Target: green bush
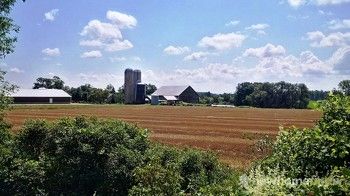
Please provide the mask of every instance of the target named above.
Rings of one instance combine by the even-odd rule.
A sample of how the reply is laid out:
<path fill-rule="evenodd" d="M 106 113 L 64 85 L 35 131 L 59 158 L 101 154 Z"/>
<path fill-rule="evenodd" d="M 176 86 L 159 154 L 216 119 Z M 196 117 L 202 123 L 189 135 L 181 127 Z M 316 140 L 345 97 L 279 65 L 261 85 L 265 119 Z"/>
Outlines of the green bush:
<path fill-rule="evenodd" d="M 348 195 L 350 190 L 350 98 L 340 94 L 338 95 L 329 95 L 326 101 L 322 103 L 323 116 L 313 128 L 299 129 L 294 127 L 281 130 L 273 147 L 272 154 L 252 169 L 250 173 L 241 181 L 241 185 L 247 194 L 252 195 L 260 194 L 267 195 Z"/>
<path fill-rule="evenodd" d="M 298 178 L 291 178 L 287 177 L 289 171 L 282 170 L 279 168 L 273 168 L 263 169 L 259 167 L 256 167 L 247 174 L 241 177 L 241 183 L 242 189 L 244 189 L 243 193 L 249 195 L 298 195 L 302 196 L 307 195 L 348 195 L 350 190 L 350 176 L 349 169 L 344 168 L 340 169 L 334 169 L 329 176 L 321 177 L 315 177 L 317 176 L 302 179 Z"/>
<path fill-rule="evenodd" d="M 288 171 L 287 176 L 294 178 L 305 178 L 317 175 L 321 177 L 329 175 L 333 167 L 350 167 L 350 101 L 349 97 L 340 95 L 330 95 L 326 101 L 322 104 L 323 112 L 323 117 L 319 120 L 314 128 L 301 129 L 291 128 L 281 131 L 274 146 L 272 155 L 264 161 L 263 165 L 270 167 L 277 165 L 283 170 Z"/>
<path fill-rule="evenodd" d="M 52 122 L 41 120 L 33 120 L 27 121 L 20 132 L 13 137 L 9 132 L 8 126 L 4 126 L 0 133 L 2 140 L 0 144 L 0 195 L 22 195 L 26 194 L 33 195 L 94 195 L 161 195 L 198 194 L 202 191 L 218 191 L 216 187 L 226 181 L 225 186 L 232 187 L 237 187 L 237 182 L 238 176 L 234 171 L 219 163 L 217 157 L 212 154 L 190 149 L 184 150 L 158 145 L 151 145 L 147 131 L 125 122 L 114 120 L 101 120 L 94 118 L 77 117 L 77 118 L 65 118 Z M 228 183 L 228 181 L 235 182 L 234 186 Z"/>
<path fill-rule="evenodd" d="M 33 193 L 37 194 L 44 192 L 56 195 L 62 194 L 67 195 L 91 195 L 95 193 L 114 194 L 118 194 L 125 195 L 133 184 L 133 170 L 137 167 L 143 164 L 143 155 L 148 148 L 149 144 L 147 132 L 144 130 L 120 121 L 90 119 L 80 117 L 73 119 L 67 118 L 61 119 L 55 122 L 49 122 L 42 120 L 33 120 L 26 123 L 19 134 L 15 136 L 12 146 L 8 152 L 8 158 L 0 163 L 8 175 L 2 176 L 2 182 L 7 182 L 7 187 L 2 191 L 14 194 L 22 194 Z M 28 192 L 32 188 L 33 192 Z"/>
<path fill-rule="evenodd" d="M 145 163 L 145 167 L 138 168 L 136 173 L 137 185 L 133 187 L 132 191 L 133 195 L 171 195 L 194 194 L 201 194 L 205 195 L 216 194 L 223 194 L 238 189 L 238 173 L 227 167 L 219 163 L 217 157 L 210 153 L 206 153 L 196 150 L 191 149 L 179 150 L 174 148 L 156 145 L 149 149 L 146 157 L 148 158 Z"/>

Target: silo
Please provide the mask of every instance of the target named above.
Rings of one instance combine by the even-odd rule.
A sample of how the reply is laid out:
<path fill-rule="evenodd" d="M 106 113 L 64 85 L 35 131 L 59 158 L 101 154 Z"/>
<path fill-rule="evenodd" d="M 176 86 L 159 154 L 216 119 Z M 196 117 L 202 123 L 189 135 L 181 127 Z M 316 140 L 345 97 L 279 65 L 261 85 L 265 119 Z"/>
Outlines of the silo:
<path fill-rule="evenodd" d="M 137 84 L 136 97 L 136 103 L 139 104 L 143 104 L 145 103 L 146 89 L 146 84 Z"/>
<path fill-rule="evenodd" d="M 135 88 L 136 84 L 134 80 L 134 71 L 131 69 L 126 69 L 125 72 L 125 80 L 124 84 L 125 92 L 125 102 L 126 104 L 130 104 L 134 103 L 136 97 L 136 93 Z"/>
<path fill-rule="evenodd" d="M 139 70 L 134 70 L 134 74 L 135 78 L 134 79 L 136 84 L 139 83 L 141 83 L 141 71 Z"/>

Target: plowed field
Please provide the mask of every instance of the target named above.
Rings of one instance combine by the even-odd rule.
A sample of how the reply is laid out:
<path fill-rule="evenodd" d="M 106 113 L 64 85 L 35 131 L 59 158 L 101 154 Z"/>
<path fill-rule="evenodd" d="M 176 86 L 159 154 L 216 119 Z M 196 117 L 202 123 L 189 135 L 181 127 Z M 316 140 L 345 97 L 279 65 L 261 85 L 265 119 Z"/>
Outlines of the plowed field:
<path fill-rule="evenodd" d="M 151 139 L 163 143 L 183 147 L 189 146 L 204 149 L 208 149 L 217 152 L 223 161 L 235 167 L 242 168 L 246 167 L 254 160 L 259 158 L 264 155 L 256 149 L 256 143 L 262 138 L 268 136 L 273 139 L 277 134 L 280 126 L 287 127 L 293 125 L 297 127 L 311 127 L 321 116 L 320 112 L 308 110 L 280 109 L 263 109 L 241 108 L 195 107 L 147 106 L 136 106 L 84 105 L 61 105 L 39 106 L 32 105 L 30 106 L 15 106 L 7 115 L 8 120 L 14 125 L 13 130 L 17 132 L 26 119 L 33 118 L 37 118 L 53 120 L 65 116 L 76 116 L 81 115 L 120 119 L 137 124 L 141 127 L 151 130 Z"/>

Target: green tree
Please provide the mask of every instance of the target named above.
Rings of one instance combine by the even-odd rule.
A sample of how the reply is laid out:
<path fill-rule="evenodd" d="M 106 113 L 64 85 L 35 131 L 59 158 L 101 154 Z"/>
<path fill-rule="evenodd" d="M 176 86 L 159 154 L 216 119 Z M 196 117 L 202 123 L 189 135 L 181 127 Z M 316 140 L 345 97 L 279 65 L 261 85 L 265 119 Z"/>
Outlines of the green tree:
<path fill-rule="evenodd" d="M 19 28 L 9 16 L 12 7 L 16 1 L 17 0 L 1 0 L 0 3 L 0 59 L 4 58 L 7 55 L 13 52 L 15 47 L 14 44 L 17 40 L 17 39 L 14 35 L 14 33 L 18 33 L 19 32 Z"/>
<path fill-rule="evenodd" d="M 339 90 L 343 92 L 345 95 L 349 96 L 350 94 L 350 80 L 344 80 L 342 81 L 338 84 L 338 86 Z"/>
<path fill-rule="evenodd" d="M 306 178 L 318 175 L 320 178 L 328 175 L 336 168 L 350 168 L 350 137 L 349 133 L 350 127 L 350 99 L 348 96 L 340 95 L 329 95 L 326 101 L 322 104 L 323 116 L 317 123 L 315 127 L 302 129 L 295 128 L 283 129 L 277 138 L 272 155 L 263 162 L 271 168 L 277 165 L 281 168 L 280 169 L 285 171 L 287 176 L 293 178 Z"/>
<path fill-rule="evenodd" d="M 45 78 L 41 77 L 37 78 L 35 83 L 34 84 L 33 89 L 45 88 L 48 89 L 63 89 L 64 87 L 64 81 L 59 78 L 58 76 L 54 76 L 53 78 Z"/>
<path fill-rule="evenodd" d="M 4 77 L 6 73 L 6 72 L 0 70 L 0 122 L 3 122 L 4 118 L 5 112 L 9 107 L 9 104 L 12 103 L 12 98 L 8 96 L 13 92 L 16 90 L 17 86 L 14 85 L 5 80 Z"/>
<path fill-rule="evenodd" d="M 124 99 L 125 95 L 124 86 L 123 86 L 119 87 L 119 88 L 116 95 L 116 102 L 119 103 L 124 103 Z"/>
<path fill-rule="evenodd" d="M 111 84 L 107 85 L 107 86 L 105 90 L 108 92 L 107 103 L 112 103 L 110 104 L 117 103 L 117 94 L 113 85 Z"/>
<path fill-rule="evenodd" d="M 155 85 L 151 84 L 147 84 L 146 87 L 146 95 L 150 95 L 154 93 L 157 89 L 157 87 Z"/>

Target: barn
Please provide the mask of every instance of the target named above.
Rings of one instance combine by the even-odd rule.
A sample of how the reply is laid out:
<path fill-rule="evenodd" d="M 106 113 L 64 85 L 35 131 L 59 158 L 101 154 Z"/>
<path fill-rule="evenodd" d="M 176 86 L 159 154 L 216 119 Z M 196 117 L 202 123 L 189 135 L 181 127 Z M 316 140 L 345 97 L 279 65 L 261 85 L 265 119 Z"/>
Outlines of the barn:
<path fill-rule="evenodd" d="M 20 89 L 10 95 L 10 97 L 12 97 L 15 104 L 70 104 L 71 102 L 71 96 L 67 93 L 64 91 L 60 89 L 47 89 L 43 88 L 41 89 Z"/>
<path fill-rule="evenodd" d="M 154 104 L 158 104 L 158 102 L 166 102 L 175 103 L 181 101 L 189 103 L 198 103 L 199 101 L 199 96 L 197 92 L 190 86 L 186 86 L 163 86 L 156 90 L 151 96 L 152 98 L 151 103 Z"/>

